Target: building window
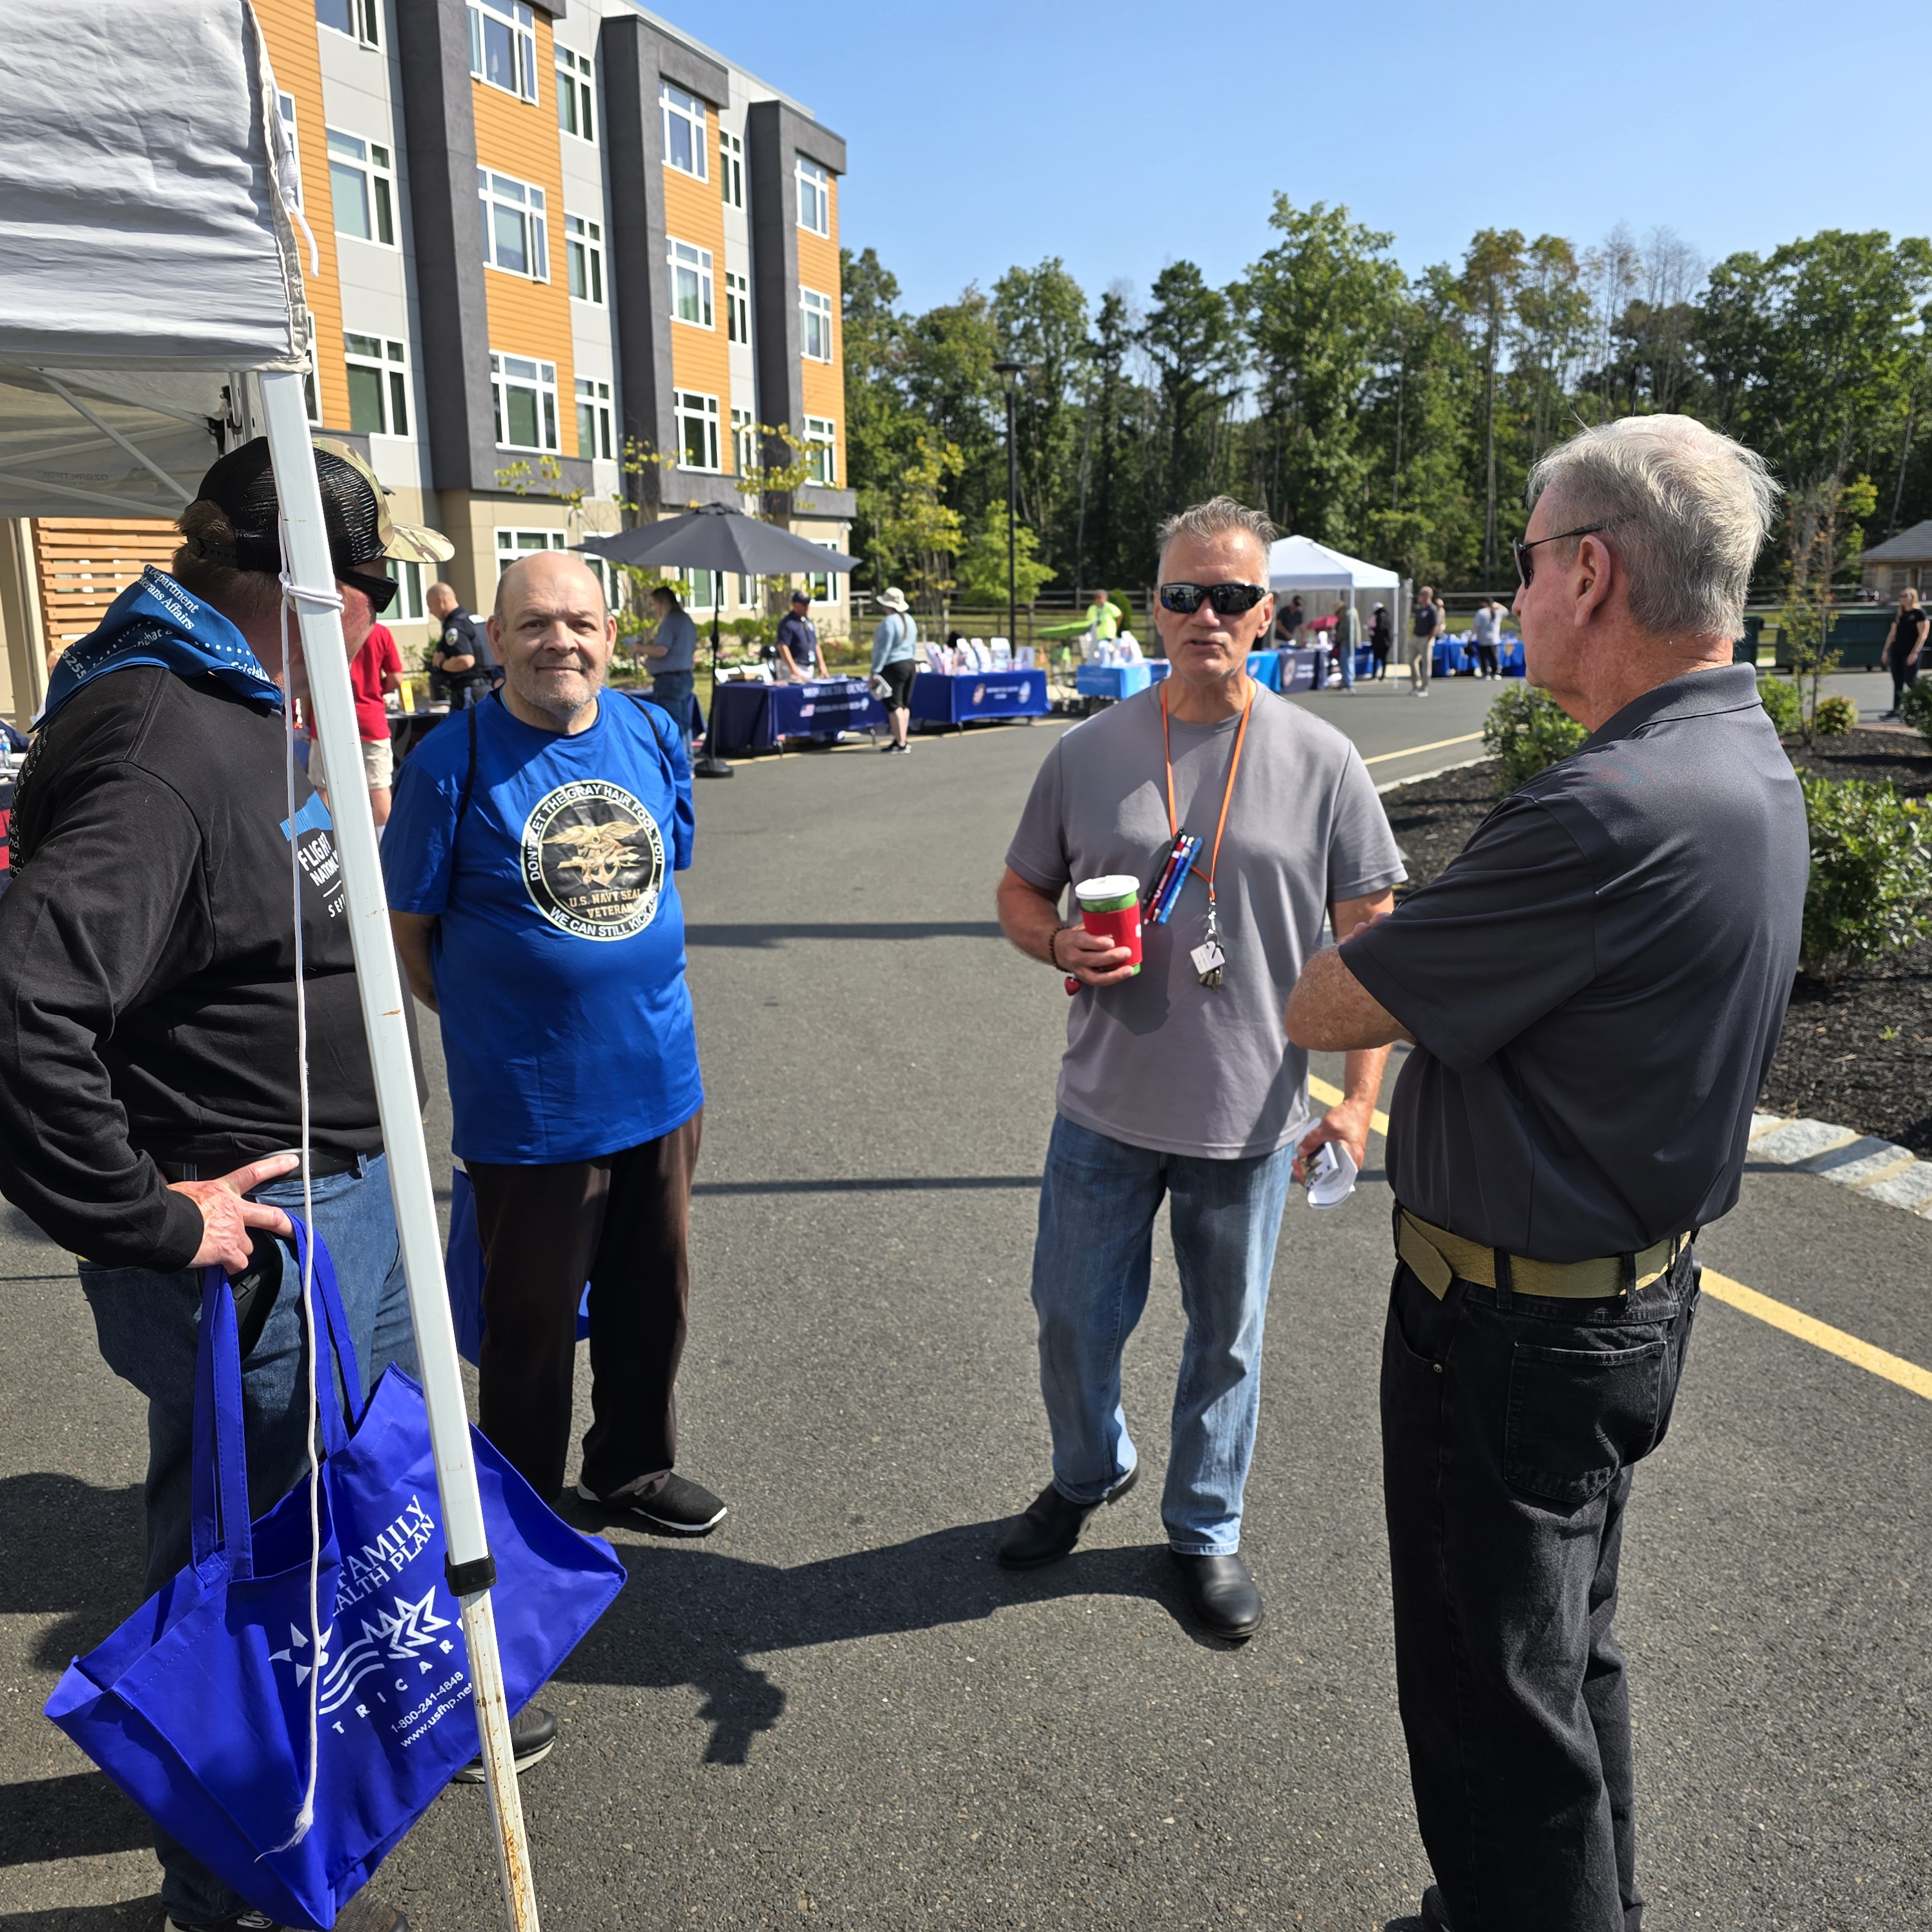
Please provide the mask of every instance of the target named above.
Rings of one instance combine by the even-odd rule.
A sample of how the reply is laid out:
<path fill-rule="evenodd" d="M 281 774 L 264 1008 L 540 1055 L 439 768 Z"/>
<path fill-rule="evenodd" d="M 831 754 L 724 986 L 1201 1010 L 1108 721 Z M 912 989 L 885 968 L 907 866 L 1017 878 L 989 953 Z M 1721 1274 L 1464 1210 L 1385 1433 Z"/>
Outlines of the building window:
<path fill-rule="evenodd" d="M 680 466 L 686 470 L 716 472 L 720 470 L 719 406 L 716 397 L 682 392 L 674 392 Z"/>
<path fill-rule="evenodd" d="M 748 281 L 746 276 L 728 270 L 724 276 L 728 339 L 733 342 L 748 344 L 751 340 Z"/>
<path fill-rule="evenodd" d="M 578 377 L 575 384 L 579 454 L 581 458 L 612 459 L 614 454 L 610 383 Z"/>
<path fill-rule="evenodd" d="M 556 50 L 556 71 L 559 124 L 561 130 L 590 142 L 594 141 L 594 68 L 592 58 L 559 46 Z"/>
<path fill-rule="evenodd" d="M 498 529 L 495 532 L 496 562 L 498 577 L 520 556 L 550 550 L 561 550 L 566 547 L 566 534 L 561 530 Z"/>
<path fill-rule="evenodd" d="M 471 74 L 491 86 L 532 102 L 538 98 L 536 40 L 532 10 L 519 0 L 470 0 L 467 8 Z"/>
<path fill-rule="evenodd" d="M 688 610 L 707 612 L 720 607 L 724 574 L 710 570 L 692 568 L 682 572 L 684 587 L 683 601 Z"/>
<path fill-rule="evenodd" d="M 757 458 L 756 441 L 752 413 L 748 410 L 734 408 L 730 412 L 734 472 L 742 476 L 759 467 Z"/>
<path fill-rule="evenodd" d="M 401 342 L 348 333 L 344 337 L 352 430 L 406 438 L 410 434 L 406 347 Z"/>
<path fill-rule="evenodd" d="M 361 45 L 372 48 L 380 46 L 379 27 L 380 10 L 379 0 L 316 0 L 315 14 L 319 23 L 358 41 Z"/>
<path fill-rule="evenodd" d="M 829 297 L 814 290 L 801 288 L 800 296 L 802 353 L 806 358 L 830 363 L 833 358 L 832 306 Z"/>
<path fill-rule="evenodd" d="M 833 574 L 829 573 L 805 573 L 804 581 L 808 595 L 816 602 L 833 604 L 838 602 L 837 578 Z M 836 548 L 833 544 L 820 540 L 814 540 L 821 542 L 823 547 L 829 550 Z"/>
<path fill-rule="evenodd" d="M 824 237 L 830 235 L 830 190 L 829 175 L 824 168 L 800 155 L 796 162 L 799 227 Z"/>
<path fill-rule="evenodd" d="M 711 252 L 672 238 L 668 244 L 668 255 L 672 287 L 672 313 L 676 320 L 709 329 L 715 327 L 712 260 Z"/>
<path fill-rule="evenodd" d="M 326 131 L 334 226 L 338 232 L 394 247 L 395 195 L 388 149 L 385 147 L 332 129 Z"/>
<path fill-rule="evenodd" d="M 564 218 L 569 290 L 572 297 L 600 304 L 604 302 L 603 258 L 601 224 L 566 213 Z"/>
<path fill-rule="evenodd" d="M 808 480 L 830 487 L 836 485 L 836 425 L 833 421 L 808 416 L 805 418 L 805 457 Z"/>
<path fill-rule="evenodd" d="M 666 80 L 661 84 L 664 164 L 701 181 L 708 179 L 708 158 L 706 134 L 706 110 L 704 102 Z"/>
<path fill-rule="evenodd" d="M 425 616 L 422 566 L 416 562 L 404 560 L 394 560 L 391 570 L 399 586 L 394 615 L 398 621 L 410 622 L 422 621 Z"/>
<path fill-rule="evenodd" d="M 756 576 L 740 574 L 737 578 L 737 599 L 740 607 L 749 610 L 755 610 L 760 608 L 759 580 Z"/>
<path fill-rule="evenodd" d="M 741 210 L 744 208 L 743 146 L 740 137 L 721 128 L 719 134 L 722 195 L 724 205 Z"/>
<path fill-rule="evenodd" d="M 560 452 L 555 364 L 513 356 L 492 353 L 490 360 L 496 440 L 500 448 L 542 452 Z"/>
<path fill-rule="evenodd" d="M 478 172 L 484 261 L 500 269 L 541 280 L 548 280 L 545 196 L 542 188 L 480 167 Z"/>

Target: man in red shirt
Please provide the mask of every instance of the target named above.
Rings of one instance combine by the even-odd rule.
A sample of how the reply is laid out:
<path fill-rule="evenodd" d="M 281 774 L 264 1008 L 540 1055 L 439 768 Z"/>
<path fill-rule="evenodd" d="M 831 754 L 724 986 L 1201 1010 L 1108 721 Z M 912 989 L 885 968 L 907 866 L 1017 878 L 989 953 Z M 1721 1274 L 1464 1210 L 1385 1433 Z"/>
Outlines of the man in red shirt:
<path fill-rule="evenodd" d="M 367 640 L 352 662 L 351 674 L 366 777 L 376 825 L 385 825 L 390 814 L 392 764 L 390 727 L 385 694 L 400 690 L 401 663 L 396 642 L 387 627 L 378 622 L 372 626 Z"/>

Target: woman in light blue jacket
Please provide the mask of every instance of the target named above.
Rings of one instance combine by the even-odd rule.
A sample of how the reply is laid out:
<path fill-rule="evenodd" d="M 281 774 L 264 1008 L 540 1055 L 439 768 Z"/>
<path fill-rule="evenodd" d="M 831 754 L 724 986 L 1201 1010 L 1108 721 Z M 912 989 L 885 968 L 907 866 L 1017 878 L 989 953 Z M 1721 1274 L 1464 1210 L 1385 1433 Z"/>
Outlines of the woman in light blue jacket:
<path fill-rule="evenodd" d="M 909 754 L 908 739 L 911 689 L 918 666 L 916 628 L 902 590 L 892 586 L 878 594 L 875 602 L 888 614 L 874 630 L 871 659 L 871 674 L 888 688 L 882 696 L 892 734 L 891 741 L 880 748 L 887 753 Z"/>

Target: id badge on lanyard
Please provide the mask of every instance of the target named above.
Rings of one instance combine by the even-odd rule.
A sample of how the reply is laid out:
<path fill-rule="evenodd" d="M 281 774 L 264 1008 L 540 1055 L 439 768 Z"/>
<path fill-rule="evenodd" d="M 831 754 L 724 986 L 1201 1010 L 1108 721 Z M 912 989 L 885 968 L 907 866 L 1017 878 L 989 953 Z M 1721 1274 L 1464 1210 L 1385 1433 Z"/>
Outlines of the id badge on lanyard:
<path fill-rule="evenodd" d="M 1205 877 L 1207 911 L 1203 942 L 1189 955 L 1202 986 L 1213 991 L 1222 986 L 1226 962 L 1220 933 L 1215 886 L 1216 871 L 1252 707 L 1254 686 L 1250 682 L 1236 736 L 1209 865 Z M 1156 923 L 1166 923 L 1190 872 L 1199 872 L 1195 858 L 1202 842 L 1180 833 L 1175 812 L 1166 683 L 1160 691 L 1168 814 L 1174 845 L 1162 878 L 1151 897 Z"/>

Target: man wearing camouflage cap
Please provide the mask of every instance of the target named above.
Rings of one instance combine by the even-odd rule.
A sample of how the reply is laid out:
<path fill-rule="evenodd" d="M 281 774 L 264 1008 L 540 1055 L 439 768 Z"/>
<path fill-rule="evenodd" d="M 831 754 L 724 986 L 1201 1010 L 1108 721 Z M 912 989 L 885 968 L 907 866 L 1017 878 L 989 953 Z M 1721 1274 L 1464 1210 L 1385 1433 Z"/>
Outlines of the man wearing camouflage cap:
<path fill-rule="evenodd" d="M 98 631 L 69 648 L 55 668 L 11 822 L 13 884 L 0 905 L 0 1192 L 76 1256 L 104 1360 L 148 1400 L 146 1590 L 155 1592 L 188 1562 L 200 1270 L 219 1262 L 237 1282 L 252 1515 L 263 1513 L 306 1472 L 307 1398 L 289 1210 L 302 1202 L 292 842 L 299 864 L 314 1221 L 334 1261 L 359 1361 L 370 1384 L 391 1362 L 416 1363 L 330 815 L 298 769 L 291 815 L 286 781 L 278 506 L 266 440 L 256 440 L 218 460 L 178 520 L 183 538 L 169 574 L 151 568 L 116 598 Z M 315 456 L 347 649 L 353 654 L 396 592 L 387 560 L 440 560 L 452 548 L 436 532 L 394 524 L 374 477 L 346 447 L 321 445 Z M 157 1835 L 170 1928 L 260 1928 L 261 1917 L 174 1840 Z M 402 1915 L 362 1894 L 336 1922 L 351 1932 L 400 1932 Z"/>

